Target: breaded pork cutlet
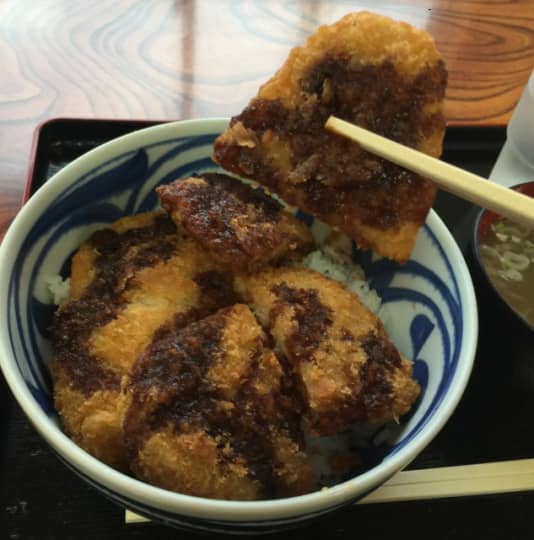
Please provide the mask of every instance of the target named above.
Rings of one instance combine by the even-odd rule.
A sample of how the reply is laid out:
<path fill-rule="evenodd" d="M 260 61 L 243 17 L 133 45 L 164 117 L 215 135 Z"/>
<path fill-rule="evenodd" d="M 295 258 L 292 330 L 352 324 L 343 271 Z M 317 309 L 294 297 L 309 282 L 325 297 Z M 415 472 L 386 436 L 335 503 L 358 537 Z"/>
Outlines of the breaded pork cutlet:
<path fill-rule="evenodd" d="M 333 434 L 357 422 L 380 424 L 396 419 L 407 412 L 419 394 L 419 386 L 412 376 L 412 363 L 402 357 L 388 338 L 380 320 L 361 303 L 355 295 L 340 284 L 314 271 L 301 268 L 280 268 L 266 270 L 254 275 L 237 277 L 235 281 L 237 291 L 251 307 L 264 327 L 269 328 L 277 348 L 287 359 L 295 374 L 298 386 L 307 408 L 305 412 L 309 429 L 317 435 Z"/>
<path fill-rule="evenodd" d="M 169 217 L 161 213 L 149 213 L 125 218 L 94 234 L 76 253 L 72 261 L 70 299 L 57 310 L 53 325 L 54 348 L 51 369 L 54 382 L 54 400 L 66 432 L 83 448 L 106 463 L 120 469 L 127 468 L 122 426 L 124 412 L 128 405 L 128 398 L 123 391 L 125 380 L 138 356 L 151 341 L 156 330 L 179 312 L 184 317 L 193 320 L 235 301 L 230 283 L 209 254 L 178 229 Z"/>
<path fill-rule="evenodd" d="M 370 248 L 381 255 L 403 262 L 409 258 L 417 233 L 435 198 L 436 188 L 432 182 L 367 152 L 353 142 L 326 131 L 323 126 L 331 114 L 436 157 L 441 154 L 445 125 L 442 108 L 447 76 L 444 64 L 431 37 L 425 32 L 383 16 L 361 12 L 347 15 L 335 24 L 321 27 L 311 36 L 303 47 L 294 48 L 281 68 L 259 91 L 242 113 L 232 119 L 229 127 L 215 142 L 213 159 L 229 172 L 260 182 L 282 197 L 286 202 L 310 213 L 346 233 L 363 248 Z"/>
<path fill-rule="evenodd" d="M 313 248 L 313 240 L 307 227 L 287 211 L 271 197 L 238 180 L 226 175 L 211 173 L 206 173 L 201 177 L 178 180 L 168 185 L 160 186 L 157 190 L 161 204 L 171 215 L 174 220 L 181 225 L 205 248 L 230 270 L 235 272 L 256 270 L 268 263 L 292 257 L 303 256 Z"/>
<path fill-rule="evenodd" d="M 184 327 L 181 317 L 161 328 L 134 367 L 129 388 L 133 396 L 125 421 L 125 431 L 133 471 L 142 479 L 167 489 L 198 496 L 223 499 L 250 500 L 303 493 L 312 490 L 312 469 L 302 449 L 299 422 L 299 407 L 289 392 L 285 375 L 274 353 L 268 348 L 266 338 L 247 305 L 237 304 Z"/>

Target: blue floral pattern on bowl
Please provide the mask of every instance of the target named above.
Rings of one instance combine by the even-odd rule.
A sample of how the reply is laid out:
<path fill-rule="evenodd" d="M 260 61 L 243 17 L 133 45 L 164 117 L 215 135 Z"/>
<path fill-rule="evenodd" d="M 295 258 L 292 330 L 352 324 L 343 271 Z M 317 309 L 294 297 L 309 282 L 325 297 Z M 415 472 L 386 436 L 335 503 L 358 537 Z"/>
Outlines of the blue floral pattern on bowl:
<path fill-rule="evenodd" d="M 93 232 L 125 215 L 153 209 L 157 204 L 154 188 L 160 184 L 209 170 L 218 170 L 210 158 L 213 140 L 224 127 L 224 122 L 213 122 L 209 128 L 199 130 L 193 135 L 169 136 L 122 152 L 114 150 L 110 157 L 93 166 L 88 166 L 62 189 L 51 190 L 45 198 L 37 194 L 36 199 L 43 202 L 36 210 L 35 219 L 25 213 L 25 221 L 18 227 L 24 231 L 22 239 L 10 241 L 15 246 L 0 275 L 6 288 L 6 301 L 1 304 L 11 357 L 2 367 L 14 377 L 20 377 L 38 406 L 55 424 L 60 425 L 52 404 L 50 379 L 47 366 L 51 354 L 48 330 L 55 307 L 48 289 L 48 281 L 58 275 L 68 276 L 70 258 L 80 244 Z M 407 464 L 407 448 L 412 442 L 421 449 L 433 435 L 424 431 L 428 423 L 439 421 L 441 426 L 454 407 L 468 377 L 474 352 L 469 350 L 473 337 L 466 343 L 466 323 L 476 342 L 476 311 L 470 278 L 457 248 L 437 216 L 433 212 L 419 233 L 416 247 L 410 260 L 402 266 L 363 251 L 354 250 L 355 260 L 363 267 L 370 284 L 383 300 L 381 315 L 391 337 L 405 356 L 414 360 L 414 372 L 423 390 L 416 407 L 403 424 L 384 461 L 394 460 L 397 453 L 399 466 Z M 269 521 L 269 523 L 287 523 L 321 511 L 312 504 L 305 513 Z M 130 499 L 130 505 L 148 514 L 166 514 L 154 506 Z M 127 492 L 118 493 L 94 479 L 90 481 L 119 500 L 128 501 Z M 452 398 L 449 391 L 457 378 L 457 371 L 462 357 L 465 364 L 462 368 L 460 387 Z M 346 501 L 341 495 L 330 502 L 330 509 Z M 313 218 L 298 211 L 298 216 L 313 227 Z M 448 399 L 447 413 L 440 413 L 440 404 Z M 391 471 L 385 466 L 382 479 L 396 471 L 392 464 Z M 90 479 L 90 475 L 71 463 L 80 474 Z M 443 419 L 435 420 L 438 414 L 445 414 Z M 367 491 L 375 487 L 370 480 Z M 459 266 L 463 275 L 459 280 Z"/>

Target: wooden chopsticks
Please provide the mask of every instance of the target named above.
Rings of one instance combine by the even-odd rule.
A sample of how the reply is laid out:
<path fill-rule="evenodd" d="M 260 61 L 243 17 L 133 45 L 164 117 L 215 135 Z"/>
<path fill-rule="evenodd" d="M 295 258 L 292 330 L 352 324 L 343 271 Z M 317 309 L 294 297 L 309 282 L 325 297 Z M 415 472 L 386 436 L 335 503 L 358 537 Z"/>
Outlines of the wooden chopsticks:
<path fill-rule="evenodd" d="M 358 143 L 366 150 L 418 174 L 431 179 L 442 189 L 524 225 L 528 227 L 534 227 L 534 199 L 490 181 L 484 178 L 405 146 L 338 118 L 331 116 L 325 124 L 326 129 L 348 138 Z"/>
<path fill-rule="evenodd" d="M 534 459 L 517 460 L 487 463 L 471 465 L 402 471 L 398 473 L 376 490 L 359 501 L 358 504 L 384 503 L 430 499 L 507 493 L 534 490 Z M 138 523 L 149 521 L 145 518 L 127 510 L 125 516 L 125 523 Z"/>
<path fill-rule="evenodd" d="M 404 471 L 398 473 L 382 486 L 360 501 L 360 503 L 379 503 L 466 496 L 497 494 L 534 490 L 534 459 L 519 460 L 485 463 L 473 465 L 434 468 Z"/>

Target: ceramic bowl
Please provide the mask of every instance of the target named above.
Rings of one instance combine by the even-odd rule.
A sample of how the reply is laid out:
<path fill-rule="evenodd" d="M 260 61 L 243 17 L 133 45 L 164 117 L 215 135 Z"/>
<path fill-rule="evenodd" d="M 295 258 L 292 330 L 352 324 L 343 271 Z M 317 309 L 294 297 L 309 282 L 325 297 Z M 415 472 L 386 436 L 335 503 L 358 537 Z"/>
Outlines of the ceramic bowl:
<path fill-rule="evenodd" d="M 53 406 L 50 379 L 47 368 L 51 352 L 48 330 L 54 307 L 47 288 L 47 281 L 58 274 L 67 276 L 70 256 L 92 232 L 125 215 L 155 208 L 157 203 L 153 187 L 196 172 L 218 169 L 210 159 L 214 139 L 228 124 L 223 118 L 170 123 L 138 131 L 107 143 L 84 155 L 60 171 L 37 192 L 22 209 L 12 224 L 0 248 L 0 362 L 7 381 L 16 399 L 34 426 L 66 465 L 110 498 L 143 515 L 170 524 L 203 531 L 264 532 L 297 525 L 351 503 L 372 491 L 413 460 L 443 427 L 462 395 L 471 371 L 477 342 L 477 312 L 472 282 L 461 252 L 440 218 L 432 210 L 419 233 L 412 257 L 403 267 L 364 252 L 360 254 L 360 262 L 371 285 L 382 298 L 385 324 L 390 336 L 405 356 L 414 360 L 414 373 L 422 388 L 421 396 L 409 417 L 404 419 L 384 457 L 366 472 L 325 490 L 291 498 L 255 502 L 221 501 L 173 493 L 150 485 L 112 469 L 85 452 L 64 434 Z"/>
<path fill-rule="evenodd" d="M 489 271 L 481 255 L 480 241 L 488 233 L 491 225 L 496 223 L 500 218 L 497 214 L 489 210 L 481 209 L 474 222 L 472 243 L 475 259 L 480 269 L 482 274 L 496 298 L 496 301 L 503 305 L 531 330 L 534 331 L 534 325 L 518 307 L 513 295 L 507 295 L 503 293 L 502 284 Z M 530 197 L 534 197 L 534 182 L 523 182 L 523 183 L 511 186 L 510 189 L 520 192 Z M 534 264 L 533 260 L 530 264 Z"/>

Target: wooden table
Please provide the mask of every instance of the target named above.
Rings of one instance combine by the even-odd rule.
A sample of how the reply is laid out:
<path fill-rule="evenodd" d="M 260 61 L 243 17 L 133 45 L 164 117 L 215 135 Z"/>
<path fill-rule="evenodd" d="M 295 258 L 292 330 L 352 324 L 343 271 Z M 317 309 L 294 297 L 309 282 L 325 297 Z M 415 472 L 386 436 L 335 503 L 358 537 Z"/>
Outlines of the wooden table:
<path fill-rule="evenodd" d="M 447 62 L 449 73 L 446 113 L 449 122 L 459 124 L 506 124 L 534 65 L 534 2 L 530 0 L 507 1 L 445 0 L 405 0 L 374 2 L 319 1 L 203 0 L 166 1 L 162 0 L 83 1 L 65 0 L 4 0 L 0 5 L 0 56 L 2 63 L 0 90 L 0 234 L 6 228 L 19 207 L 27 170 L 33 131 L 38 124 L 54 117 L 147 119 L 173 119 L 231 115 L 237 113 L 258 88 L 283 61 L 291 46 L 301 42 L 321 23 L 332 22 L 350 10 L 373 9 L 427 29 L 434 37 Z"/>
<path fill-rule="evenodd" d="M 112 2 L 101 0 L 3 0 L 0 4 L 0 192 L 0 236 L 18 211 L 26 179 L 33 132 L 40 123 L 56 117 L 170 120 L 182 118 L 228 116 L 239 112 L 256 90 L 284 60 L 291 46 L 301 42 L 321 23 L 332 22 L 350 10 L 369 9 L 401 19 L 428 30 L 434 36 L 449 68 L 446 114 L 450 125 L 505 125 L 534 66 L 534 0 L 411 0 L 350 2 L 339 0 L 318 1 L 308 0 L 278 1 L 246 0 L 120 0 Z M 102 538 L 129 538 L 119 512 L 110 504 L 97 498 L 98 522 L 81 522 L 79 528 L 72 528 L 72 508 L 65 537 L 91 538 L 90 531 Z M 407 510 L 423 513 L 427 534 L 434 520 L 446 522 L 449 506 L 398 505 L 388 519 L 401 524 Z M 502 497 L 478 509 L 472 501 L 462 511 L 468 520 L 470 512 L 486 512 L 490 525 L 498 512 L 511 512 L 517 505 L 517 498 Z M 56 538 L 49 528 L 61 523 L 61 509 L 57 516 L 42 516 L 32 529 L 36 538 Z M 21 512 L 32 518 L 31 508 L 26 508 L 14 491 L 4 513 L 20 517 Z M 367 524 L 376 518 L 378 537 L 389 529 L 378 506 L 368 512 Z M 53 489 L 62 491 L 62 483 L 46 478 L 46 471 L 33 471 L 36 489 L 43 489 L 44 482 L 52 482 Z M 319 527 L 318 532 L 346 538 L 334 519 Z M 33 431 L 21 416 L 17 421 L 30 442 Z M 468 527 L 455 527 L 457 538 L 468 538 L 473 531 Z M 27 538 L 19 535 L 20 523 L 9 530 L 10 538 Z M 96 497 L 88 488 L 80 487 L 78 493 L 91 493 L 87 497 Z M 142 535 L 141 529 L 130 529 L 132 536 Z M 526 510 L 520 528 L 529 520 Z M 173 537 L 157 528 L 162 537 Z M 0 516 L 0 537 L 4 530 Z"/>

